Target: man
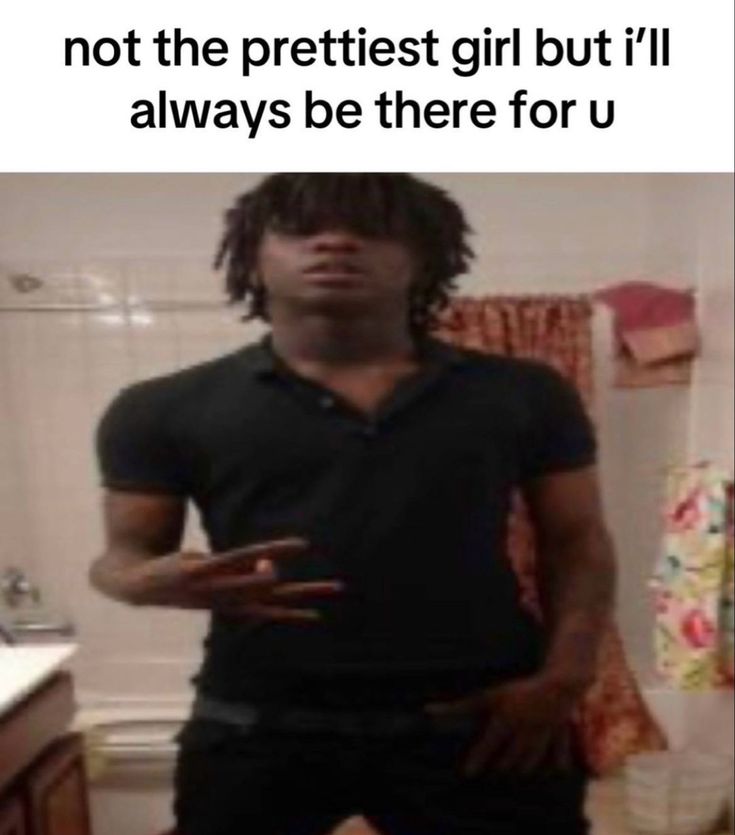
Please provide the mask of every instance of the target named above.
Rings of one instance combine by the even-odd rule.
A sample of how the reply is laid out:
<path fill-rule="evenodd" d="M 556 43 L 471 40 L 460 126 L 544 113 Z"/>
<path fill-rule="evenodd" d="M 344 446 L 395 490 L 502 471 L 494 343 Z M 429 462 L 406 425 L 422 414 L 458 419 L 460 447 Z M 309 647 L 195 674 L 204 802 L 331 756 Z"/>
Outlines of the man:
<path fill-rule="evenodd" d="M 102 592 L 131 604 L 211 609 L 212 619 L 193 715 L 181 736 L 175 803 L 180 835 L 325 835 L 350 815 L 362 813 L 383 835 L 584 834 L 585 772 L 570 732 L 572 714 L 594 675 L 598 642 L 612 606 L 615 562 L 600 511 L 593 432 L 575 391 L 552 370 L 541 364 L 458 350 L 429 337 L 428 330 L 470 257 L 464 213 L 444 191 L 409 175 L 369 174 L 272 175 L 238 200 L 228 214 L 217 263 L 225 264 L 228 296 L 271 325 L 268 338 L 226 357 L 127 389 L 111 405 L 99 427 L 98 448 L 106 491 L 107 550 L 91 569 L 92 581 Z M 511 493 L 522 488 L 537 528 L 545 628 L 524 610 L 504 546 Z M 212 548 L 209 555 L 180 551 L 186 502 L 197 505 Z"/>

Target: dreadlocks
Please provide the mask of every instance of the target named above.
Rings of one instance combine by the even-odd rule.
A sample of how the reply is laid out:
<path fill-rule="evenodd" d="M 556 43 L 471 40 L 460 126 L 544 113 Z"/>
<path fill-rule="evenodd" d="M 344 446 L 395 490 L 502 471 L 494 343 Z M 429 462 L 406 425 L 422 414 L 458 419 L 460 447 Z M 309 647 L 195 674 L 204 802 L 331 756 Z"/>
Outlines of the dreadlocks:
<path fill-rule="evenodd" d="M 346 228 L 362 236 L 391 238 L 406 243 L 416 259 L 419 271 L 409 301 L 409 325 L 416 334 L 424 334 L 433 324 L 435 315 L 445 306 L 455 285 L 455 278 L 466 271 L 473 254 L 465 239 L 470 229 L 458 204 L 439 188 L 408 174 L 342 173 L 285 173 L 268 176 L 254 189 L 240 195 L 225 216 L 225 230 L 215 258 L 215 268 L 225 267 L 225 286 L 230 302 L 245 302 L 247 319 L 267 319 L 266 298 L 262 286 L 252 280 L 259 245 L 266 230 L 295 234 L 312 234 L 331 226 Z"/>

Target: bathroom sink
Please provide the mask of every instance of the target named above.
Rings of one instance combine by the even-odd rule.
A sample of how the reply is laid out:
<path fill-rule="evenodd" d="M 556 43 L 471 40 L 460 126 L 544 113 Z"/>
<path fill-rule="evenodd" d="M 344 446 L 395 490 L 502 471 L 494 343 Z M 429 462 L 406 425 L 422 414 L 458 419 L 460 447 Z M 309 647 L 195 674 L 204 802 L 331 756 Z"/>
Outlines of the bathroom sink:
<path fill-rule="evenodd" d="M 76 645 L 71 643 L 60 644 L 31 646 L 0 646 L 0 716 L 4 715 L 68 662 L 77 650 Z"/>

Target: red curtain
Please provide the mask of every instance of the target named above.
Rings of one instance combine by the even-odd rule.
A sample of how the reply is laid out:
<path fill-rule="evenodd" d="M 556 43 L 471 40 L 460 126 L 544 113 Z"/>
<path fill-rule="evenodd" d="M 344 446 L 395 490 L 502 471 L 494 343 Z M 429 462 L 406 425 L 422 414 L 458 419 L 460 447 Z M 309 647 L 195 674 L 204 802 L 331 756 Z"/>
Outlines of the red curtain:
<path fill-rule="evenodd" d="M 574 382 L 588 408 L 593 411 L 592 307 L 588 298 L 564 296 L 532 296 L 524 297 L 456 298 L 443 313 L 436 335 L 458 345 L 505 355 L 535 358 L 549 363 Z M 614 770 L 630 755 L 641 751 L 663 749 L 666 745 L 665 737 L 649 712 L 625 657 L 623 646 L 617 629 L 613 626 L 605 636 L 596 683 L 587 695 L 578 716 L 578 727 L 588 763 L 593 772 L 601 774 Z M 509 530 L 510 534 L 509 553 L 520 581 L 525 602 L 540 616 L 536 580 L 536 565 L 533 531 L 518 497 Z"/>

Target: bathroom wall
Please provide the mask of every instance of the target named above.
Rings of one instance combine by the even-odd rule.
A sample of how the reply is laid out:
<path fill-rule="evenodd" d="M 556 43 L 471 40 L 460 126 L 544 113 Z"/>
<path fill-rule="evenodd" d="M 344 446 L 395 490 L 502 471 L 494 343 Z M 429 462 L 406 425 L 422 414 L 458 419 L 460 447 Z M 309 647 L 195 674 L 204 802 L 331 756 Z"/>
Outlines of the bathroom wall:
<path fill-rule="evenodd" d="M 711 460 L 732 471 L 735 415 L 735 345 L 733 339 L 733 313 L 735 302 L 734 260 L 735 256 L 733 204 L 733 176 L 711 175 L 700 179 L 697 197 L 698 250 L 697 255 L 697 285 L 699 289 L 699 316 L 704 339 L 702 358 L 697 366 L 692 395 L 691 447 L 693 458 Z"/>
<path fill-rule="evenodd" d="M 197 663 L 203 620 L 191 614 L 129 610 L 92 592 L 86 584 L 86 569 L 103 544 L 91 436 L 98 416 L 115 391 L 124 383 L 214 356 L 256 336 L 260 328 L 237 321 L 236 311 L 220 308 L 219 280 L 208 268 L 222 213 L 232 196 L 258 179 L 250 175 L 0 175 L 0 448 L 0 519 L 5 531 L 0 567 L 12 560 L 26 566 L 42 586 L 51 609 L 71 615 L 78 625 L 83 649 L 77 665 L 83 703 L 180 701 L 189 692 L 186 680 Z M 697 177 L 677 175 L 442 175 L 430 177 L 453 192 L 465 207 L 475 229 L 476 264 L 460 288 L 466 293 L 588 292 L 614 281 L 643 277 L 675 286 L 693 286 L 726 269 L 718 260 L 723 231 L 697 222 L 704 204 L 719 218 L 726 188 L 716 177 L 705 187 Z M 695 431 L 689 421 L 692 393 L 688 388 L 627 392 L 609 389 L 609 320 L 602 309 L 597 317 L 598 393 L 606 504 L 619 549 L 622 574 L 619 617 L 631 658 L 643 679 L 651 676 L 651 614 L 645 584 L 658 547 L 660 474 L 667 463 L 687 460 L 692 438 L 709 436 L 702 422 Z M 6 278 L 21 272 L 43 277 L 44 287 L 22 294 Z M 106 312 L 77 312 L 80 306 L 102 299 L 113 303 Z M 697 381 L 699 410 L 708 401 L 707 376 Z M 114 304 L 122 298 L 133 303 L 123 315 Z"/>

